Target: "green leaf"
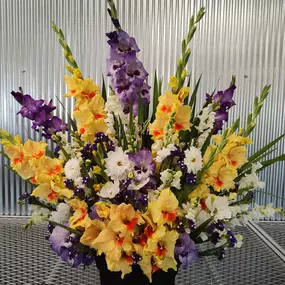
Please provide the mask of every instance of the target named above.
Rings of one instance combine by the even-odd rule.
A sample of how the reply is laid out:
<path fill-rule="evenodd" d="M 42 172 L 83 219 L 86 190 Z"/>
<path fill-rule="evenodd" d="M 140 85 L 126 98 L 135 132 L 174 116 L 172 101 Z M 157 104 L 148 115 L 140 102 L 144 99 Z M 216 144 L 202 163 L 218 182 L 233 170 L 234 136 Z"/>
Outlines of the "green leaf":
<path fill-rule="evenodd" d="M 279 156 L 272 159 L 261 162 L 262 166 L 263 164 L 262 168 L 258 169 L 258 172 L 271 165 L 277 162 L 280 162 L 285 161 L 285 154 L 283 154 Z"/>
<path fill-rule="evenodd" d="M 102 96 L 105 102 L 107 101 L 107 95 L 105 82 L 103 74 L 102 75 L 102 92 L 101 90 Z"/>
<path fill-rule="evenodd" d="M 278 142 L 285 136 L 285 133 L 283 134 L 265 146 L 254 154 L 248 158 L 249 163 L 250 162 L 254 160 L 264 153 L 268 150 Z"/>
<path fill-rule="evenodd" d="M 144 121 L 144 112 L 142 104 L 142 101 L 140 88 L 139 87 L 138 94 L 138 123 L 143 123 Z"/>
<path fill-rule="evenodd" d="M 47 146 L 46 148 L 46 152 L 49 157 L 54 158 L 55 158 L 54 152 L 52 152 Z"/>
<path fill-rule="evenodd" d="M 204 222 L 199 226 L 198 226 L 194 232 L 190 234 L 191 239 L 195 241 L 196 237 L 197 239 L 201 233 L 202 232 L 206 229 L 209 224 L 210 224 L 214 217 L 212 217 L 210 218 Z"/>
<path fill-rule="evenodd" d="M 50 223 L 56 226 L 62 227 L 63 228 L 70 232 L 80 236 L 82 236 L 82 232 L 79 231 L 71 228 L 62 224 L 58 223 L 54 221 L 49 220 Z"/>
<path fill-rule="evenodd" d="M 119 115 L 119 119 L 121 134 L 121 136 L 123 140 L 123 149 L 126 150 L 127 150 L 128 146 L 128 144 L 126 134 L 124 128 L 124 124 L 123 124 L 121 119 Z"/>
<path fill-rule="evenodd" d="M 0 151 L 0 154 L 4 156 L 5 158 L 9 159 L 8 155 L 6 153 L 2 151 Z"/>
<path fill-rule="evenodd" d="M 152 123 L 155 119 L 156 107 L 157 109 L 159 94 L 159 84 L 157 76 L 157 72 L 155 71 L 154 81 L 153 90 L 153 107 L 151 119 L 151 121 Z"/>
<path fill-rule="evenodd" d="M 192 109 L 192 113 L 190 122 L 193 123 L 194 115 L 195 117 L 196 101 L 197 94 L 199 87 L 200 83 L 202 75 L 203 74 L 201 74 L 198 80 L 195 85 L 194 89 L 191 95 L 190 102 L 189 100 L 189 105 Z"/>
<path fill-rule="evenodd" d="M 60 101 L 59 97 L 55 95 L 56 98 L 62 107 L 65 112 L 67 113 L 69 122 L 72 127 L 72 128 L 74 132 L 77 131 L 77 126 L 75 120 L 72 119 L 69 113 L 66 109 L 62 102 Z"/>

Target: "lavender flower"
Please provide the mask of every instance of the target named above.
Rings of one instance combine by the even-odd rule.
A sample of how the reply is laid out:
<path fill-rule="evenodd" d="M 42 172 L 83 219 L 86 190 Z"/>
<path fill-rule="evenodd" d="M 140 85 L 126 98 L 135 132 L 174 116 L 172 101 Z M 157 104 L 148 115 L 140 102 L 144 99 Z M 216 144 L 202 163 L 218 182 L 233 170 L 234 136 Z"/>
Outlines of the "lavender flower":
<path fill-rule="evenodd" d="M 129 158 L 135 165 L 134 169 L 136 170 L 134 171 L 141 171 L 145 173 L 147 172 L 153 174 L 155 170 L 155 163 L 153 160 L 153 159 L 152 155 L 150 151 L 144 148 L 144 149 L 135 154 L 129 154 Z"/>
<path fill-rule="evenodd" d="M 129 113 L 129 109 L 131 98 L 133 105 L 133 111 L 136 116 L 138 113 L 138 92 L 141 91 L 142 104 L 150 104 L 149 92 L 150 86 L 145 83 L 146 78 L 148 75 L 142 63 L 137 59 L 136 54 L 140 51 L 134 38 L 129 36 L 125 31 L 121 30 L 117 32 L 115 31 L 106 34 L 109 39 L 108 43 L 110 46 L 110 54 L 107 60 L 108 71 L 107 76 L 111 76 L 111 85 L 115 93 L 119 95 L 120 102 L 122 103 L 125 113 Z"/>
<path fill-rule="evenodd" d="M 215 116 L 215 125 L 214 134 L 215 134 L 220 130 L 221 130 L 223 126 L 223 122 L 227 122 L 228 120 L 228 111 L 231 107 L 235 105 L 235 103 L 233 99 L 234 91 L 236 87 L 237 86 L 233 85 L 232 86 L 224 91 L 220 91 L 216 93 L 213 97 L 214 102 L 218 104 L 220 108 L 216 111 Z"/>
<path fill-rule="evenodd" d="M 38 100 L 33 99 L 30 95 L 24 95 L 21 93 L 12 91 L 11 93 L 18 103 L 22 104 L 22 109 L 17 113 L 20 114 L 25 118 L 27 118 L 32 121 L 33 121 L 32 128 L 38 131 L 41 126 L 43 130 L 43 136 L 48 139 L 50 139 L 53 133 L 56 133 L 60 131 L 64 131 L 68 128 L 66 124 L 62 122 L 62 120 L 56 116 L 52 116 L 51 112 L 57 108 L 52 105 L 52 100 L 46 105 L 42 99 Z"/>
<path fill-rule="evenodd" d="M 184 269 L 185 269 L 189 266 L 188 265 L 195 261 L 199 259 L 199 256 L 198 251 L 194 242 L 189 236 L 187 233 L 181 233 L 176 243 L 175 248 L 175 256 L 182 264 Z"/>
<path fill-rule="evenodd" d="M 77 248 L 80 245 L 81 247 L 84 245 L 79 244 L 79 237 L 63 228 L 57 225 L 53 230 L 49 238 L 51 245 L 52 250 L 63 260 L 73 267 L 78 267 L 82 263 L 85 265 L 89 265 L 93 262 L 95 258 L 95 254 L 83 252 L 79 252 Z"/>

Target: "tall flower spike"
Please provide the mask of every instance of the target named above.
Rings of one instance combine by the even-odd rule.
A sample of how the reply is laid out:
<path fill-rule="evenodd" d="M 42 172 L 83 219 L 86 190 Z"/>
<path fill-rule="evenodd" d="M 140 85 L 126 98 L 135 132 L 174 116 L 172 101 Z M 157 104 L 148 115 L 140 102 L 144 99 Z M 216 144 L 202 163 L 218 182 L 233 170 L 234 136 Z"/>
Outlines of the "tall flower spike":
<path fill-rule="evenodd" d="M 111 87 L 118 96 L 121 103 L 126 114 L 130 113 L 130 103 L 132 100 L 133 111 L 134 115 L 138 116 L 139 100 L 139 92 L 140 92 L 142 105 L 149 104 L 150 100 L 149 90 L 150 86 L 145 83 L 148 74 L 143 65 L 137 58 L 136 54 L 140 51 L 134 38 L 129 36 L 121 27 L 117 18 L 117 12 L 113 1 L 108 0 L 108 4 L 112 7 L 108 11 L 117 30 L 106 34 L 109 39 L 107 42 L 110 46 L 110 53 L 107 60 L 108 72 L 107 76 L 111 77 Z"/>

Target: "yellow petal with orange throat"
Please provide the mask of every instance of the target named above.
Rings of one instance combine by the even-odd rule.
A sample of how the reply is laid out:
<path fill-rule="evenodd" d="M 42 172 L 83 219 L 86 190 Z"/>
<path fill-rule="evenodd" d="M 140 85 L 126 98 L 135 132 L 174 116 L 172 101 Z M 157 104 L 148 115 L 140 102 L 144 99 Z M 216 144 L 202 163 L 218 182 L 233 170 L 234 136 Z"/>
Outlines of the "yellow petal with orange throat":
<path fill-rule="evenodd" d="M 85 245 L 95 248 L 93 245 L 94 240 L 98 237 L 99 233 L 105 228 L 105 224 L 101 221 L 96 219 L 91 221 L 91 225 L 87 228 L 85 230 L 82 236 L 81 237 L 80 242 Z"/>
<path fill-rule="evenodd" d="M 162 224 L 166 223 L 171 224 L 176 218 L 178 214 L 178 201 L 172 191 L 168 188 L 163 190 L 162 191 L 157 201 L 153 202 L 150 203 L 150 211 L 152 218 L 155 223 Z"/>
<path fill-rule="evenodd" d="M 174 123 L 174 130 L 176 131 L 185 130 L 189 130 L 191 126 L 190 120 L 191 116 L 191 107 L 189 106 L 184 105 L 179 107 L 174 117 L 175 122 Z"/>
<path fill-rule="evenodd" d="M 25 156 L 27 156 L 32 159 L 38 159 L 45 155 L 45 151 L 47 146 L 47 143 L 43 142 L 37 142 L 30 140 L 28 140 L 24 145 L 23 149 Z"/>
<path fill-rule="evenodd" d="M 36 180 L 38 184 L 53 180 L 63 172 L 63 168 L 60 160 L 53 158 L 53 159 L 46 156 L 42 156 L 38 161 L 35 180 Z"/>
<path fill-rule="evenodd" d="M 72 208 L 74 211 L 73 215 L 70 217 L 69 222 L 70 227 L 74 229 L 82 227 L 83 228 L 88 228 L 91 224 L 91 219 L 89 218 L 88 211 L 88 205 L 83 201 L 76 198 L 73 199 L 67 202 Z"/>
<path fill-rule="evenodd" d="M 153 140 L 155 140 L 162 139 L 164 135 L 164 127 L 167 125 L 168 121 L 169 120 L 156 119 L 153 123 L 149 125 L 149 131 L 152 136 Z"/>

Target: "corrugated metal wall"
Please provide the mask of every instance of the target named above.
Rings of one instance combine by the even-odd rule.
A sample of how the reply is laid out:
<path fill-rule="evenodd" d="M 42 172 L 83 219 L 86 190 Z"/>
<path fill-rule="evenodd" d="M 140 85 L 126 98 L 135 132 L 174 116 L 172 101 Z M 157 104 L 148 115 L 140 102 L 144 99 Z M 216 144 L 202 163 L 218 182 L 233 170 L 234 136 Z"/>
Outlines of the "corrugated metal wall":
<path fill-rule="evenodd" d="M 238 1 L 230 0 L 209 1 L 179 0 L 120 0 L 117 6 L 122 25 L 128 32 L 136 38 L 141 51 L 140 56 L 150 75 L 149 82 L 153 81 L 154 69 L 166 80 L 174 73 L 176 60 L 180 53 L 182 35 L 186 35 L 189 17 L 198 11 L 201 6 L 206 6 L 206 14 L 199 27 L 192 45 L 193 52 L 189 66 L 196 80 L 202 72 L 203 74 L 199 97 L 200 105 L 204 98 L 206 92 L 212 92 L 214 88 L 223 89 L 227 87 L 233 74 L 237 76 L 236 106 L 231 111 L 231 121 L 237 114 L 244 118 L 253 104 L 254 96 L 259 94 L 264 84 L 273 83 L 269 99 L 266 103 L 253 136 L 255 143 L 251 150 L 259 148 L 285 131 L 285 119 L 284 114 L 285 98 L 284 94 L 285 60 L 284 44 L 285 4 L 282 0 L 269 1 L 265 0 Z M 85 77 L 92 76 L 100 85 L 101 74 L 106 72 L 105 60 L 108 52 L 105 33 L 113 29 L 106 11 L 106 3 L 102 0 L 40 0 L 0 0 L 0 53 L 1 57 L 0 70 L 0 127 L 14 134 L 18 133 L 25 140 L 30 136 L 35 139 L 40 137 L 30 132 L 29 122 L 16 115 L 19 106 L 10 95 L 10 91 L 22 86 L 25 92 L 37 98 L 53 99 L 55 95 L 59 96 L 66 105 L 68 110 L 72 108 L 71 101 L 62 97 L 65 92 L 64 75 L 64 59 L 56 36 L 51 28 L 51 20 L 62 28 Z M 5 159 L 0 158 L 0 215 L 24 215 L 28 213 L 27 209 L 15 203 L 19 194 L 27 190 L 27 186 L 4 168 Z M 266 183 L 266 191 L 284 197 L 284 164 L 278 164 L 265 171 L 262 176 Z M 282 206 L 283 201 L 261 194 L 257 196 L 259 203 L 272 201 L 275 206 Z M 285 152 L 284 142 L 279 144 L 278 154 Z M 66 118 L 63 108 L 59 107 L 56 113 Z"/>

